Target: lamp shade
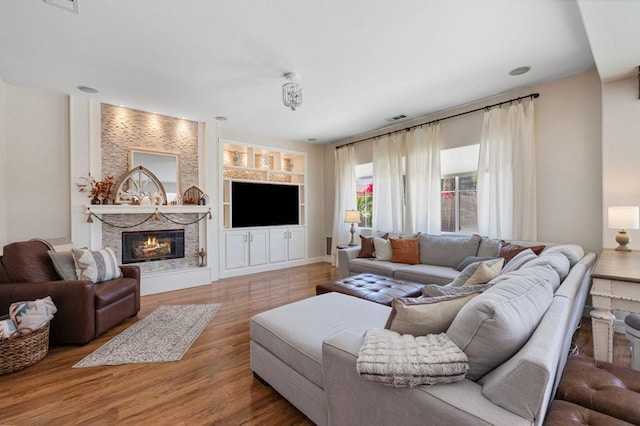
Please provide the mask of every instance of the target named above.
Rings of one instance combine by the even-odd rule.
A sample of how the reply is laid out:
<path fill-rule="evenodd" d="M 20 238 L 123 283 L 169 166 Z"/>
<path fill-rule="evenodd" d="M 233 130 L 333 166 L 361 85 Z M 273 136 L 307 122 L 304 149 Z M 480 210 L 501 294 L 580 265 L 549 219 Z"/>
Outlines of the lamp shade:
<path fill-rule="evenodd" d="M 345 218 L 344 222 L 347 223 L 359 223 L 360 221 L 360 212 L 356 210 L 347 210 L 345 214 Z"/>
<path fill-rule="evenodd" d="M 637 206 L 614 206 L 608 208 L 608 227 L 611 229 L 625 230 L 634 229 L 638 229 L 640 226 L 640 208 Z"/>

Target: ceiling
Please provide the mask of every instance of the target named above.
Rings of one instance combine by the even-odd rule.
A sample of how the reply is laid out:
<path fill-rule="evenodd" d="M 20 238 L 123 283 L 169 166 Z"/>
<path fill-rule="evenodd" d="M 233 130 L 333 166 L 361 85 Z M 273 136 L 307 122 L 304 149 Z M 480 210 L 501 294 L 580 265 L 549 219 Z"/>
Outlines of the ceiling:
<path fill-rule="evenodd" d="M 200 0 L 178 1 L 154 0 L 78 0 L 78 14 L 35 0 L 3 0 L 0 4 L 0 79 L 9 84 L 48 90 L 167 115 L 211 122 L 217 115 L 229 118 L 219 126 L 278 138 L 303 141 L 316 137 L 319 143 L 328 143 L 391 125 L 386 119 L 403 113 L 409 120 L 521 88 L 594 69 L 594 61 L 612 76 L 627 73 L 629 64 L 610 57 L 607 41 L 592 55 L 592 34 L 585 30 L 582 18 L 593 23 L 596 40 L 609 30 L 598 18 L 609 1 L 580 1 L 580 8 L 574 0 L 328 0 Z M 283 107 L 281 98 L 282 74 L 291 71 L 298 73 L 304 89 L 302 106 L 295 111 Z M 509 76 L 510 69 L 531 65 L 531 71 L 521 76 Z M 80 84 L 98 89 L 98 94 L 88 95 L 76 89 Z M 628 50 L 639 50 L 638 37 L 629 39 Z"/>

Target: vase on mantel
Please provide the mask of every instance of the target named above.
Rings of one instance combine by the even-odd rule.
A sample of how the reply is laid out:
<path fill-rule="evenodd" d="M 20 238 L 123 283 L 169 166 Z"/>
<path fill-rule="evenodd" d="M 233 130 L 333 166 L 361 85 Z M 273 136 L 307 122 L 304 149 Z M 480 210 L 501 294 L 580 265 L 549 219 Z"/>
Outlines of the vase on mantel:
<path fill-rule="evenodd" d="M 91 200 L 91 204 L 93 205 L 97 205 L 101 204 L 101 203 L 100 199 L 96 196 L 94 196 Z"/>

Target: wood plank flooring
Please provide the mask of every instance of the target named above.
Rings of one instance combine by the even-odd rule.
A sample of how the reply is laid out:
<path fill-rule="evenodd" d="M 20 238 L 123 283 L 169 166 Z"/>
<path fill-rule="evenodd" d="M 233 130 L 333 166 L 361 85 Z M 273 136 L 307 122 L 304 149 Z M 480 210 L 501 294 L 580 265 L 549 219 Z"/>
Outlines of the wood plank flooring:
<path fill-rule="evenodd" d="M 53 347 L 42 361 L 24 370 L 0 377 L 0 425 L 126 424 L 223 425 L 311 425 L 310 421 L 276 392 L 254 378 L 249 366 L 249 320 L 255 313 L 315 295 L 315 284 L 336 278 L 337 270 L 324 263 L 222 280 L 206 286 L 143 297 L 138 318 L 146 316 L 158 306 L 168 304 L 223 303 L 222 307 L 180 362 L 97 367 L 73 369 L 74 364 L 137 321 L 130 319 L 84 347 Z M 583 318 L 583 326 L 577 331 L 574 340 L 579 344 L 581 355 L 590 356 L 592 352 L 590 320 Z M 628 366 L 630 362 L 627 342 L 623 335 L 616 335 L 614 353 L 616 364 Z"/>
<path fill-rule="evenodd" d="M 31 367 L 0 377 L 0 425 L 122 424 L 204 424 L 237 425 L 243 424 L 312 425 L 308 419 L 271 388 L 254 379 L 249 366 L 249 319 L 255 314 L 288 303 L 315 295 L 315 284 L 334 279 L 338 270 L 324 263 L 223 280 L 201 287 L 142 297 L 139 319 L 146 316 L 158 306 L 168 304 L 223 303 L 222 307 L 180 362 L 175 362 L 80 368 L 70 368 L 77 362 L 137 321 L 130 319 L 84 347 L 52 347 L 44 359 Z"/>

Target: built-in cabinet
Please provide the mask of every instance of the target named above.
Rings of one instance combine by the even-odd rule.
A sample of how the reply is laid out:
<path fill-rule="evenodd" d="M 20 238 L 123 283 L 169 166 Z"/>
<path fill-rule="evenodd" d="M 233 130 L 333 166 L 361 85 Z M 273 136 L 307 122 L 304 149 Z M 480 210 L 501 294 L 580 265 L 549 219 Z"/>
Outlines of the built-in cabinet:
<path fill-rule="evenodd" d="M 269 230 L 269 258 L 272 263 L 304 259 L 305 235 L 304 228 L 300 227 L 294 228 L 281 228 Z"/>
<path fill-rule="evenodd" d="M 225 233 L 226 269 L 233 269 L 261 265 L 265 264 L 269 262 L 268 253 L 269 235 L 267 230 L 253 230 L 251 231 L 229 231 Z"/>
<path fill-rule="evenodd" d="M 220 235 L 221 247 L 221 277 L 235 276 L 303 264 L 307 257 L 306 242 L 306 193 L 305 189 L 306 177 L 306 153 L 291 151 L 221 139 L 220 143 L 221 175 Z M 234 217 L 238 219 L 238 214 L 234 215 L 234 188 L 240 186 L 236 183 L 255 183 L 288 187 L 284 193 L 297 195 L 297 200 L 289 204 L 289 217 L 297 212 L 297 222 L 289 220 L 283 225 L 267 225 L 248 228 L 245 224 L 234 224 Z M 279 204 L 264 205 L 264 200 L 257 200 L 255 215 L 265 213 L 260 209 L 271 208 Z M 242 206 L 246 209 L 246 202 L 242 203 L 236 200 L 235 207 Z"/>

